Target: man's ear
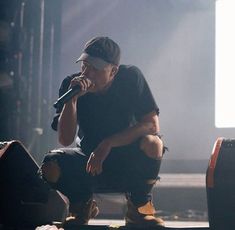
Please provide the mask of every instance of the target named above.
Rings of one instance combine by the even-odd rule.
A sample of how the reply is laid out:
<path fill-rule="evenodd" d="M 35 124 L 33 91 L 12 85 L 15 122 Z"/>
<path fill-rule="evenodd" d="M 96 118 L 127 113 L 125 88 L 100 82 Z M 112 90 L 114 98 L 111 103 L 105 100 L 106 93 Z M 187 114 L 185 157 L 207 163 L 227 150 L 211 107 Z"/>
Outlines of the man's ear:
<path fill-rule="evenodd" d="M 119 66 L 118 68 L 118 66 L 113 66 L 112 68 L 112 72 L 111 72 L 114 77 L 118 71 Z"/>

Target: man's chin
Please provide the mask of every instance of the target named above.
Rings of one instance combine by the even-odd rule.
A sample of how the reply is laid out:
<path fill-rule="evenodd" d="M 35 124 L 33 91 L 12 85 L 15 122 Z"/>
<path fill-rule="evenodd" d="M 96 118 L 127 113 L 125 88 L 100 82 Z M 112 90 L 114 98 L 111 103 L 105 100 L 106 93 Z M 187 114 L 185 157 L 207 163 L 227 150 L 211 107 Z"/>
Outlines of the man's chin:
<path fill-rule="evenodd" d="M 97 88 L 93 88 L 88 90 L 90 91 L 88 92 L 93 93 L 97 93 L 99 90 Z"/>

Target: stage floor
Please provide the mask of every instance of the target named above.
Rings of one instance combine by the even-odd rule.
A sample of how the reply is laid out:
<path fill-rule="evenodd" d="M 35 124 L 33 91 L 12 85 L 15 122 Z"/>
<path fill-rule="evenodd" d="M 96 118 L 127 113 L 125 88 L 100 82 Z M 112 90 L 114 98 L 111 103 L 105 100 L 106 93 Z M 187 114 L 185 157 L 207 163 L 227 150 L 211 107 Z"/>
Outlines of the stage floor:
<path fill-rule="evenodd" d="M 30 227 L 17 227 L 11 228 L 5 227 L 0 225 L 0 230 L 31 230 L 81 230 L 79 229 L 86 230 L 95 230 L 100 229 L 98 230 L 117 229 L 123 229 L 121 230 L 133 229 L 125 227 L 125 221 L 122 219 L 93 219 L 89 221 L 89 225 L 87 226 L 75 226 L 71 228 L 70 227 L 66 228 L 63 228 L 59 223 L 52 225 L 43 225 L 32 228 Z M 205 221 L 165 221 L 165 229 L 164 227 L 160 227 L 150 228 L 153 229 L 162 229 L 160 230 L 167 229 L 173 229 L 177 230 L 182 229 L 193 230 L 197 229 L 198 230 L 208 230 L 209 228 L 209 223 Z M 146 228 L 140 228 L 140 230 L 144 230 Z"/>
<path fill-rule="evenodd" d="M 86 230 L 97 230 L 97 229 L 101 230 L 113 229 L 111 230 L 118 229 L 126 230 L 129 229 L 133 229 L 124 227 L 125 222 L 123 221 L 125 220 L 109 219 L 94 219 L 90 221 L 88 226 L 81 227 L 83 226 L 72 228 L 67 228 L 63 229 L 62 227 L 53 225 L 45 225 L 36 227 L 34 230 L 81 230 L 79 229 Z M 190 221 L 165 221 L 165 229 L 164 227 L 160 227 L 150 228 L 153 229 L 162 229 L 160 230 L 167 229 L 171 229 L 179 230 L 183 229 L 192 230 L 198 229 L 196 230 L 208 230 L 209 228 L 209 224 L 208 222 Z M 140 228 L 140 230 L 144 230 L 146 228 Z M 25 230 L 23 229 L 18 229 L 21 230 Z"/>
<path fill-rule="evenodd" d="M 174 227 L 181 228 L 188 227 L 186 228 L 203 227 L 209 227 L 209 223 L 208 222 L 194 221 L 165 221 L 166 227 Z M 89 224 L 94 225 L 101 225 L 118 226 L 122 226 L 125 224 L 124 220 L 104 219 L 94 219 L 90 220 Z"/>

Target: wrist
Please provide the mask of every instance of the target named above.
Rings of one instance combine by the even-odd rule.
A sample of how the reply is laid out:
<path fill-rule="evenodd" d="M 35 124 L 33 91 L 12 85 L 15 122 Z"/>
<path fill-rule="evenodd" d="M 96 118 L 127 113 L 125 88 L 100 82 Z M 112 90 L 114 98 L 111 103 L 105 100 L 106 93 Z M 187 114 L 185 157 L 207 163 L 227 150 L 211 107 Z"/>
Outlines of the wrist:
<path fill-rule="evenodd" d="M 77 103 L 77 96 L 76 96 L 72 98 L 70 98 L 72 99 L 65 103 L 66 108 L 67 107 L 69 107 L 73 109 L 76 109 Z"/>
<path fill-rule="evenodd" d="M 101 143 L 101 144 L 106 146 L 107 147 L 111 149 L 111 148 L 115 147 L 113 141 L 111 137 L 104 139 Z"/>

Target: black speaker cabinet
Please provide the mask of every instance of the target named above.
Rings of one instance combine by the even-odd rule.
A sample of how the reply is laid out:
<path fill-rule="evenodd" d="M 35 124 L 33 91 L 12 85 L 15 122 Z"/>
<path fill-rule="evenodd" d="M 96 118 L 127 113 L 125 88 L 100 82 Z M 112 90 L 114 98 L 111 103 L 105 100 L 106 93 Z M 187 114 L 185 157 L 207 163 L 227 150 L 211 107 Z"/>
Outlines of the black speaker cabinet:
<path fill-rule="evenodd" d="M 206 176 L 207 195 L 208 207 L 208 215 L 209 219 L 210 229 L 217 230 L 228 230 L 235 229 L 235 139 L 218 138 L 215 143 L 209 163 Z"/>
<path fill-rule="evenodd" d="M 38 173 L 39 166 L 28 152 L 21 142 L 17 141 L 11 141 L 9 142 L 1 142 L 0 145 L 0 224 L 8 226 L 36 226 L 51 223 L 55 221 L 60 222 L 64 221 L 68 212 L 68 203 L 63 195 L 57 191 L 50 188 L 43 180 L 39 178 Z"/>

